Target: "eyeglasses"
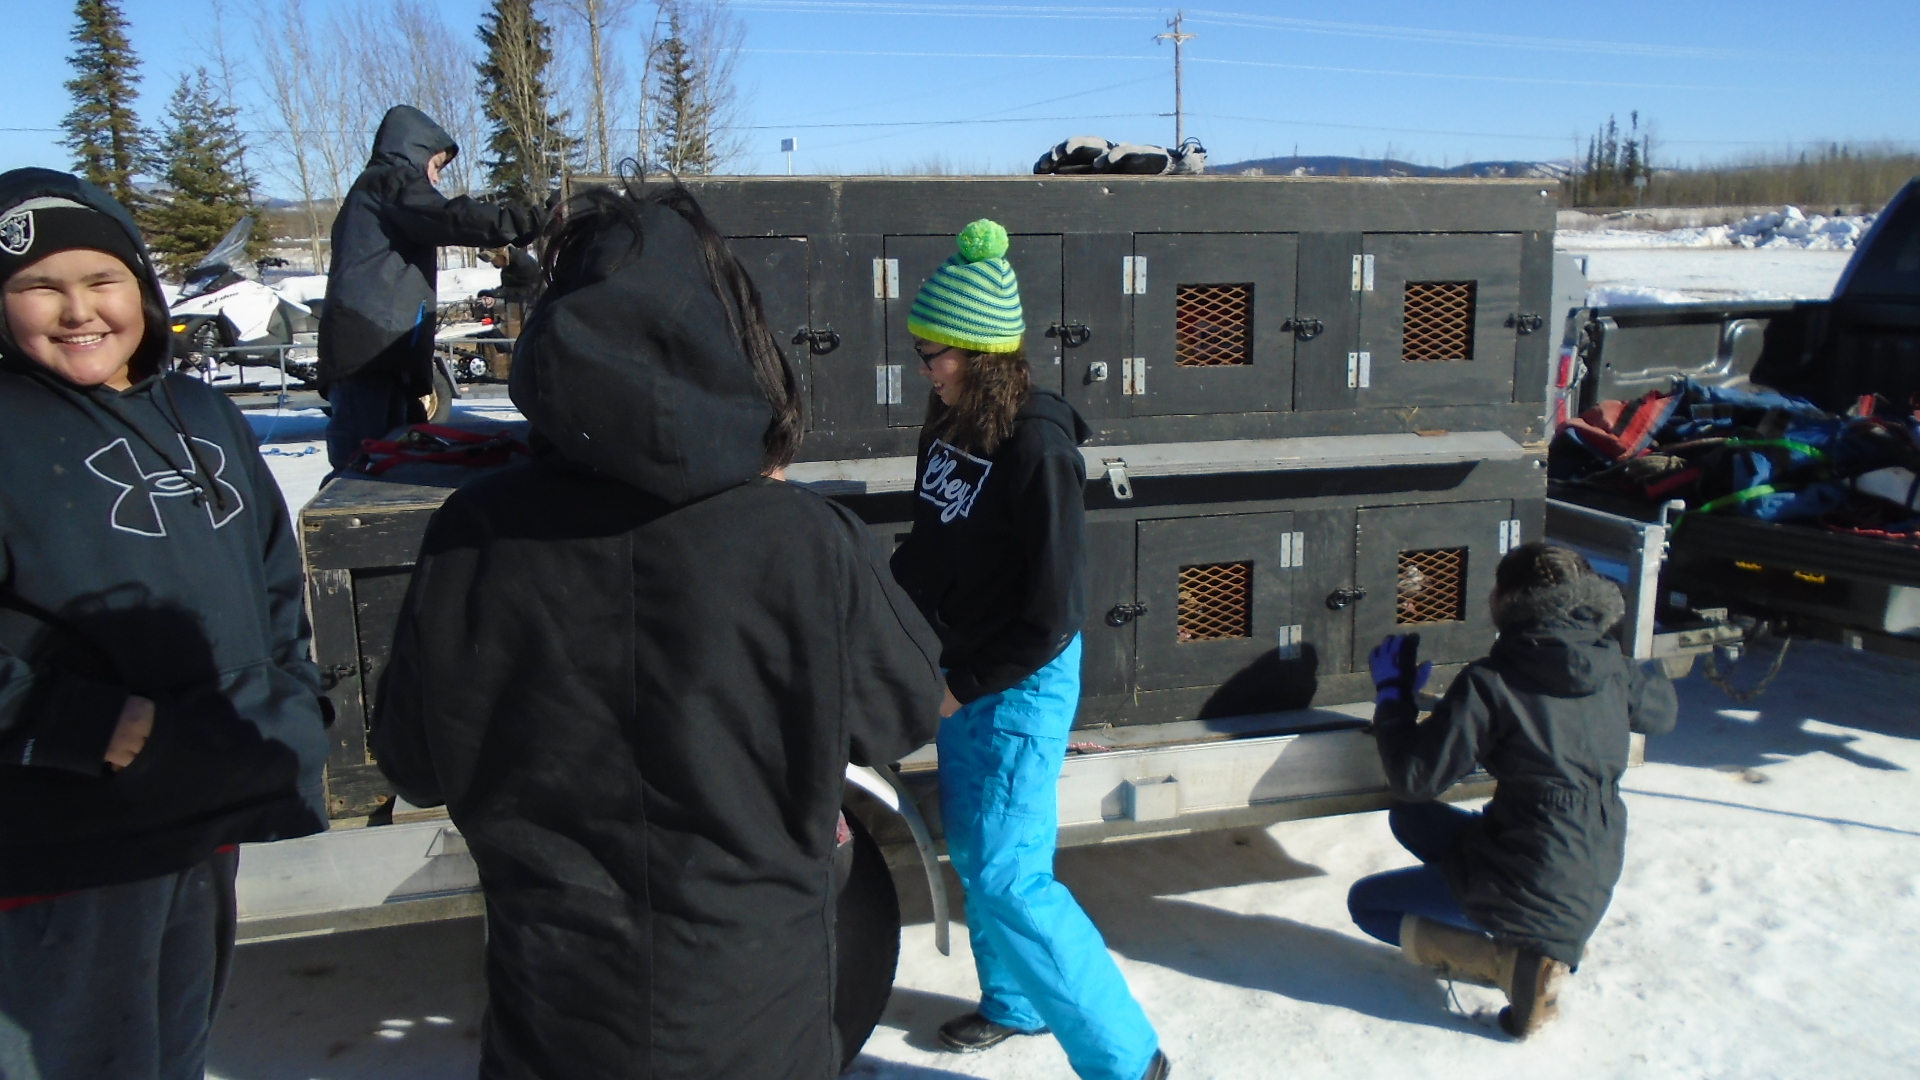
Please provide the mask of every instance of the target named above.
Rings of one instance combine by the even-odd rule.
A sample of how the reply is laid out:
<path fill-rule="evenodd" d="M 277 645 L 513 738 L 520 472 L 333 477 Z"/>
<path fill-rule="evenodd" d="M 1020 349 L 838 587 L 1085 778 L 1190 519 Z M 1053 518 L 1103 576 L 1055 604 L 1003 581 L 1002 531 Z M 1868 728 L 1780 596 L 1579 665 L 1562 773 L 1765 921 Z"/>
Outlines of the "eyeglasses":
<path fill-rule="evenodd" d="M 932 363 L 943 355 L 953 350 L 954 346 L 943 346 L 931 353 L 923 352 L 915 346 L 914 351 L 925 368 L 930 370 Z"/>

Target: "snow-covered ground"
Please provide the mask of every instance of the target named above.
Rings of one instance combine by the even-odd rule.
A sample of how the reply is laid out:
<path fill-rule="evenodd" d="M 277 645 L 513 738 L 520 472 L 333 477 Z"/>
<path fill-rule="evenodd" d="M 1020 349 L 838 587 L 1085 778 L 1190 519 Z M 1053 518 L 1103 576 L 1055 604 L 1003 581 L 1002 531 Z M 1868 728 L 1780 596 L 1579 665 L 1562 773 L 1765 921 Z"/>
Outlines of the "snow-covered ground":
<path fill-rule="evenodd" d="M 1600 229 L 1556 232 L 1556 250 L 1588 255 L 1589 305 L 1745 300 L 1820 299 L 1829 297 L 1857 242 L 1871 222 L 1871 217 L 1807 217 L 1794 207 L 1787 207 L 1730 225 L 1666 230 Z"/>
<path fill-rule="evenodd" d="M 1920 666 L 1801 643 L 1765 696 L 1738 707 L 1698 675 L 1682 681 L 1679 731 L 1649 744 L 1649 764 L 1631 771 L 1624 784 L 1632 820 L 1627 866 L 1612 908 L 1563 998 L 1563 1020 L 1526 1044 L 1511 1043 L 1494 1027 L 1497 993 L 1459 985 L 1455 1010 L 1445 985 L 1360 933 L 1345 915 L 1344 892 L 1358 876 L 1412 863 L 1391 839 L 1382 813 L 1286 823 L 1269 828 L 1065 851 L 1057 871 L 1090 910 L 1183 1077 L 1713 1078 L 1912 1077 L 1920 1060 L 1920 1027 L 1909 1014 L 1920 993 L 1920 789 Z M 452 1080 L 474 1076 L 484 992 L 481 928 L 472 921 L 242 946 L 215 1037 L 211 1073 L 224 1080 Z M 893 1002 L 851 1075 L 898 1080 L 969 1076 L 1040 1080 L 1071 1075 L 1052 1039 L 1019 1039 L 987 1054 L 957 1057 L 935 1048 L 937 1024 L 971 1006 L 977 991 L 962 932 L 950 958 L 936 953 L 929 924 L 907 926 Z"/>
<path fill-rule="evenodd" d="M 1920 1026 L 1910 1018 L 1920 980 L 1920 666 L 1814 644 L 1795 644 L 1776 683 L 1760 698 L 1738 706 L 1697 673 L 1682 682 L 1680 730 L 1648 744 L 1648 764 L 1629 772 L 1624 786 L 1633 821 L 1626 870 L 1611 910 L 1563 998 L 1563 1020 L 1524 1045 L 1505 1040 L 1494 1025 L 1497 993 L 1460 985 L 1455 1009 L 1447 987 L 1351 926 L 1344 893 L 1358 876 L 1411 863 L 1376 813 L 1280 824 L 1270 828 L 1064 851 L 1057 870 L 1090 910 L 1166 1044 L 1179 1079 L 1288 1077 L 1879 1078 L 1920 1076 Z M 474 1076 L 484 995 L 481 928 L 472 920 L 242 946 L 211 1048 L 211 1074 L 221 1080 L 455 1080 Z M 977 991 L 962 932 L 949 958 L 935 952 L 923 902 L 912 896 L 893 1001 L 851 1075 L 889 1080 L 974 1076 L 1034 1080 L 1071 1075 L 1051 1038 L 1020 1039 L 986 1054 L 959 1057 L 937 1050 L 936 1025 L 971 1006 Z M 1846 252 L 1760 249 L 1597 251 L 1595 256 L 1649 259 L 1607 281 L 1715 295 L 1824 295 Z M 318 410 L 253 415 L 292 506 L 305 502 L 325 469 Z M 511 403 L 499 398 L 461 401 L 462 408 L 505 419 Z M 1735 681 L 1751 682 L 1770 654 L 1746 660 Z"/>

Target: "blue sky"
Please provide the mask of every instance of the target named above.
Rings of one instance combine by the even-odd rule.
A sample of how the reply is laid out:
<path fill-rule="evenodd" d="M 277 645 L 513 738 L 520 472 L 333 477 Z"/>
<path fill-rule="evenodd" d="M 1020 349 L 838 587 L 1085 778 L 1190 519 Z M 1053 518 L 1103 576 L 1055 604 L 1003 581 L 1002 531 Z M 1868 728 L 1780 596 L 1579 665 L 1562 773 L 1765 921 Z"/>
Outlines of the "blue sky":
<path fill-rule="evenodd" d="M 1652 124 L 1657 162 L 1690 163 L 1817 146 L 1827 141 L 1920 143 L 1920 5 L 1908 0 L 1826 0 L 1818 6 L 1762 0 L 1590 4 L 1497 2 L 1320 4 L 1206 0 L 1217 7 L 1187 8 L 1186 127 L 1206 143 L 1216 163 L 1292 153 L 1397 156 L 1424 163 L 1569 157 L 1599 122 L 1635 109 Z M 1046 145 L 1073 133 L 1133 141 L 1172 140 L 1172 48 L 1155 42 L 1173 8 L 1111 0 L 1100 4 L 888 3 L 877 0 L 733 0 L 747 31 L 740 67 L 748 150 L 739 171 L 784 171 L 779 138 L 797 136 L 796 172 L 851 172 L 907 168 L 936 159 L 966 169 L 1024 170 Z M 67 108 L 70 3 L 20 0 L 9 14 L 12 91 L 0 127 L 0 167 L 70 164 L 54 129 Z M 205 0 L 124 0 L 145 75 L 142 117 L 155 123 L 179 73 L 205 61 L 212 32 Z M 481 0 L 436 0 L 447 23 L 464 35 L 477 23 Z M 247 54 L 245 26 L 228 27 L 238 58 Z M 627 28 L 615 45 L 631 51 L 639 30 Z M 345 0 L 308 0 L 318 15 Z"/>

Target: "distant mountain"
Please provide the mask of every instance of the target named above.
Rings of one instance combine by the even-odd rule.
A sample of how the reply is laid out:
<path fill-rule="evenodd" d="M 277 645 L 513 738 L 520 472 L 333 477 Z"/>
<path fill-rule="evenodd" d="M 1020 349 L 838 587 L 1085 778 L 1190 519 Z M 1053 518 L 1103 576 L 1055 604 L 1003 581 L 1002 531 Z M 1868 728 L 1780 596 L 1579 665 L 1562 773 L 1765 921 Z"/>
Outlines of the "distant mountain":
<path fill-rule="evenodd" d="M 1207 171 L 1214 174 L 1380 177 L 1455 177 L 1559 179 L 1568 175 L 1569 169 L 1564 163 L 1523 161 L 1483 161 L 1448 167 L 1425 166 L 1392 159 L 1367 159 L 1337 156 L 1287 156 L 1209 166 Z"/>

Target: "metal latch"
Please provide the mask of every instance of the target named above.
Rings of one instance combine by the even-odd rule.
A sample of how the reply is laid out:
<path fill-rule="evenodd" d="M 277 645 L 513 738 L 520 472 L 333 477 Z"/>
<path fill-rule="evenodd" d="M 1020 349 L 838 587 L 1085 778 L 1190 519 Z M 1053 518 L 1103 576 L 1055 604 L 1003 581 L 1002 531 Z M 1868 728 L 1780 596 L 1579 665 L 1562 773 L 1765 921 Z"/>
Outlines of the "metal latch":
<path fill-rule="evenodd" d="M 1077 348 L 1087 343 L 1091 337 L 1091 328 L 1082 323 L 1053 323 L 1046 332 L 1048 338 L 1058 338 L 1065 349 Z"/>
<path fill-rule="evenodd" d="M 1124 459 L 1104 459 L 1105 475 L 1110 485 L 1114 497 L 1119 500 L 1131 500 L 1133 494 Z"/>
<path fill-rule="evenodd" d="M 801 327 L 792 340 L 792 344 L 798 345 L 805 342 L 811 355 L 825 355 L 832 352 L 840 346 L 842 340 L 840 335 L 830 328 L 819 330 L 815 330 L 809 327 Z"/>
<path fill-rule="evenodd" d="M 1527 335 L 1539 331 L 1545 323 L 1541 315 L 1530 313 L 1521 313 L 1514 315 L 1510 315 L 1506 321 L 1506 327 L 1515 328 L 1520 335 Z"/>
<path fill-rule="evenodd" d="M 1106 623 L 1110 626 L 1118 628 L 1133 620 L 1146 614 L 1148 610 L 1147 605 L 1142 603 L 1116 605 L 1107 612 L 1105 618 Z"/>
<path fill-rule="evenodd" d="M 1335 590 L 1327 596 L 1325 603 L 1330 610 L 1339 611 L 1348 607 L 1353 601 L 1365 598 L 1368 591 L 1363 587 L 1342 587 Z"/>
<path fill-rule="evenodd" d="M 1325 330 L 1325 323 L 1317 318 L 1307 318 L 1293 317 L 1282 323 L 1281 332 L 1292 332 L 1300 342 L 1309 341 L 1321 335 Z"/>

